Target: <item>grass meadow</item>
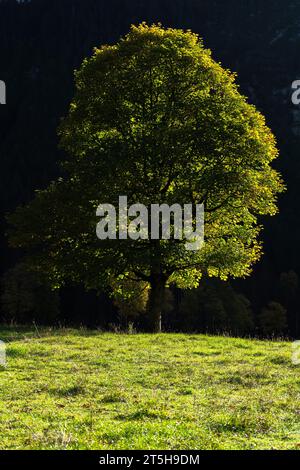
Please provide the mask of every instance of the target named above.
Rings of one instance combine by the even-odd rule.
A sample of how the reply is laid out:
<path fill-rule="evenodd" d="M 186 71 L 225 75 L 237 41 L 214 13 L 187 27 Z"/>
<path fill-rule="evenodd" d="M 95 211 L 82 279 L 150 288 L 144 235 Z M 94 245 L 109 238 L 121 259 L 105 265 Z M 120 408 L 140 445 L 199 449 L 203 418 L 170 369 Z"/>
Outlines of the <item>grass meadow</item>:
<path fill-rule="evenodd" d="M 0 449 L 142 449 L 146 450 L 189 449 L 300 449 L 300 367 L 291 363 L 291 344 L 283 341 L 265 341 L 183 334 L 121 334 L 82 330 L 44 330 L 40 332 L 21 329 L 1 328 L 0 339 L 5 341 L 7 349 L 7 367 L 0 370 Z"/>

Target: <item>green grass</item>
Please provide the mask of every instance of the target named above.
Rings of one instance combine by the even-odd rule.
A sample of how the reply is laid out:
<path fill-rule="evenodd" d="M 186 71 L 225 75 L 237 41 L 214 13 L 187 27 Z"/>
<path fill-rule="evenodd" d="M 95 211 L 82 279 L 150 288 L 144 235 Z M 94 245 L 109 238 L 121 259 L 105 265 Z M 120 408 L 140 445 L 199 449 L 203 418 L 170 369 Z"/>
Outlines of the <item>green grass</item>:
<path fill-rule="evenodd" d="M 1 329 L 0 338 L 7 343 L 8 367 L 0 371 L 0 449 L 241 449 L 300 449 L 300 368 L 291 363 L 291 345 L 286 342 L 270 342 L 198 335 L 171 334 L 149 335 L 131 335 L 69 330 L 43 331 L 39 337 L 35 331 Z"/>

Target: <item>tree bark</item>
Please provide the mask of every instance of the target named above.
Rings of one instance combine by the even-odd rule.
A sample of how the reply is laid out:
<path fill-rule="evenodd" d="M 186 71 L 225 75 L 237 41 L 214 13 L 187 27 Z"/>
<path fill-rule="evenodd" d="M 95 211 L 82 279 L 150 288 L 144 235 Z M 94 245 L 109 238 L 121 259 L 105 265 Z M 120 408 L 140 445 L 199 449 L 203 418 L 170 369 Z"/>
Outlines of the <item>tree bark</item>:
<path fill-rule="evenodd" d="M 161 333 L 161 323 L 162 309 L 164 298 L 166 279 L 162 274 L 153 274 L 150 278 L 150 285 L 151 287 L 149 295 L 148 308 L 149 328 L 151 332 L 156 333 Z"/>

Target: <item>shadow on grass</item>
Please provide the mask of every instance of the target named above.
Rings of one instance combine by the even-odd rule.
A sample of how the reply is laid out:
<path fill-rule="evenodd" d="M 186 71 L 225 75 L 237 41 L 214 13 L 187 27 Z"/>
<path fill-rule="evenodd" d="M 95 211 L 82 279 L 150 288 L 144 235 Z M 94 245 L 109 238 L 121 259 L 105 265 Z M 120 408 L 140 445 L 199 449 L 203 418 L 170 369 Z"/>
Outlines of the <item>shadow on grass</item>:
<path fill-rule="evenodd" d="M 50 395 L 57 396 L 63 398 L 76 396 L 81 395 L 85 393 L 85 388 L 79 385 L 74 385 L 72 386 L 59 389 L 50 389 L 49 392 Z"/>

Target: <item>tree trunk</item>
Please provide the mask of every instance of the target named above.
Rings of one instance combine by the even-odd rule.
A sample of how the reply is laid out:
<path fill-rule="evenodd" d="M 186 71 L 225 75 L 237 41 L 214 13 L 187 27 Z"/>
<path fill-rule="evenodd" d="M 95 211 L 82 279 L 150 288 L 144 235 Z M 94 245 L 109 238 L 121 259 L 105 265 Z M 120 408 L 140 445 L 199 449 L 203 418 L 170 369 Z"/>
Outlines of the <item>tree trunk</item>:
<path fill-rule="evenodd" d="M 166 280 L 161 274 L 151 275 L 150 285 L 151 287 L 149 296 L 148 307 L 149 328 L 151 332 L 156 333 L 161 332 L 161 316 L 164 297 L 165 290 Z"/>

